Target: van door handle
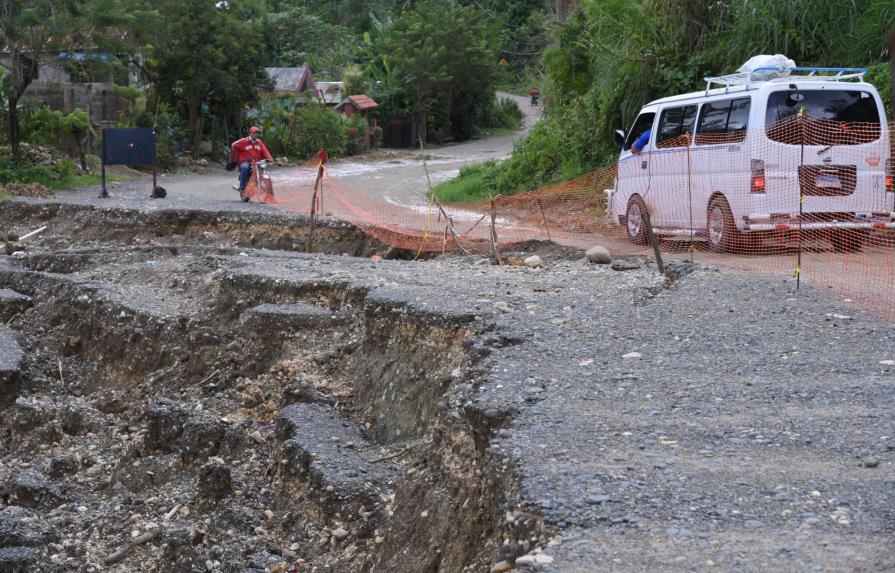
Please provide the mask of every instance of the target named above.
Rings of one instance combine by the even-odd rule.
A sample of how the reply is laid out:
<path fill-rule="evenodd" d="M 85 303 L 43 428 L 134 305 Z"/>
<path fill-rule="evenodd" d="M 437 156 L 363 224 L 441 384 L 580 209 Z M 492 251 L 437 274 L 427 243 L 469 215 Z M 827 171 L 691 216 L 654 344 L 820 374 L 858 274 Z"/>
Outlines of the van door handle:
<path fill-rule="evenodd" d="M 641 163 L 641 168 L 643 169 L 647 169 L 648 163 L 646 160 L 643 160 Z"/>

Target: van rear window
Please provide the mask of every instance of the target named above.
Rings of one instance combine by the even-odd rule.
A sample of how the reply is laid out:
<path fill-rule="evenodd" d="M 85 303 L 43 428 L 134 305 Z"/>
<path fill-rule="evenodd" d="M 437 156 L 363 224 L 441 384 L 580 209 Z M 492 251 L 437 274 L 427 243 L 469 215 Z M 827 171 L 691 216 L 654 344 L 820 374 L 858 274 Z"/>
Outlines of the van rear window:
<path fill-rule="evenodd" d="M 797 145 L 850 145 L 873 142 L 881 136 L 880 117 L 876 99 L 871 93 L 857 90 L 783 90 L 769 94 L 766 118 L 766 131 L 769 139 L 782 143 Z"/>

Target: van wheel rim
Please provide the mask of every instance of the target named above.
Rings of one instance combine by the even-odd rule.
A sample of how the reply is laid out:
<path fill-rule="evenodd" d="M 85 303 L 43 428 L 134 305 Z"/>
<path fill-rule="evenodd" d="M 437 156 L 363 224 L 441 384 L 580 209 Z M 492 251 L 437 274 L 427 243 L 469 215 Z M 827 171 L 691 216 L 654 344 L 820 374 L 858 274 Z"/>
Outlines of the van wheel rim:
<path fill-rule="evenodd" d="M 712 245 L 717 246 L 721 245 L 724 238 L 725 228 L 724 213 L 719 205 L 714 205 L 710 212 L 708 228 L 709 226 L 709 239 Z"/>
<path fill-rule="evenodd" d="M 627 219 L 628 232 L 631 237 L 637 237 L 640 235 L 642 224 L 642 215 L 638 204 L 635 203 L 631 205 Z"/>

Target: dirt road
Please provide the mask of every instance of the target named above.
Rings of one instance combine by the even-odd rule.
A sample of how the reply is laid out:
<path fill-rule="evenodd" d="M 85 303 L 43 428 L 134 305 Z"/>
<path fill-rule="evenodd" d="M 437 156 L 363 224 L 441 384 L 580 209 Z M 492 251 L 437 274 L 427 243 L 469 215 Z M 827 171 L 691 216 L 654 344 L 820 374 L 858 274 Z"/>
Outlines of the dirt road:
<path fill-rule="evenodd" d="M 335 184 L 356 193 L 391 204 L 414 206 L 425 205 L 427 186 L 425 170 L 419 152 L 412 150 L 397 150 L 390 153 L 373 154 L 372 159 L 366 157 L 339 159 L 331 162 L 328 174 Z M 541 107 L 531 107 L 528 98 L 500 92 L 499 97 L 507 97 L 516 101 L 525 115 L 523 128 L 513 134 L 474 140 L 454 145 L 427 147 L 429 177 L 433 185 L 456 176 L 463 166 L 506 158 L 512 152 L 515 142 L 524 136 L 537 120 Z M 171 195 L 199 200 L 239 200 L 230 186 L 234 183 L 234 176 L 221 170 L 221 175 L 175 176 L 164 179 L 163 184 Z M 287 168 L 273 171 L 275 180 L 289 183 L 304 178 L 300 169 Z"/>

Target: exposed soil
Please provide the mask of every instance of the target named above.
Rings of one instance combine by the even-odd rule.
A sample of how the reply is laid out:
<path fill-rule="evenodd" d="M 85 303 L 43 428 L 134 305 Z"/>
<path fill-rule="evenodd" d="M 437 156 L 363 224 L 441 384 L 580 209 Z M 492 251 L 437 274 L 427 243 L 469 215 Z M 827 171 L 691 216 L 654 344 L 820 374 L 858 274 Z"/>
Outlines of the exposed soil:
<path fill-rule="evenodd" d="M 48 225 L 17 254 L 0 259 L 0 383 L 0 571 L 265 571 L 498 572 L 524 568 L 552 571 L 833 570 L 878 571 L 895 567 L 889 546 L 892 533 L 895 328 L 815 291 L 676 262 L 674 280 L 662 278 L 642 257 L 597 266 L 564 248 L 533 241 L 504 256 L 507 266 L 491 266 L 486 258 L 450 256 L 427 261 L 387 260 L 393 254 L 348 224 L 323 220 L 309 255 L 306 218 L 247 210 L 147 208 L 25 201 L 2 205 L 0 227 L 17 233 Z M 534 252 L 543 259 L 537 265 L 523 260 Z"/>

